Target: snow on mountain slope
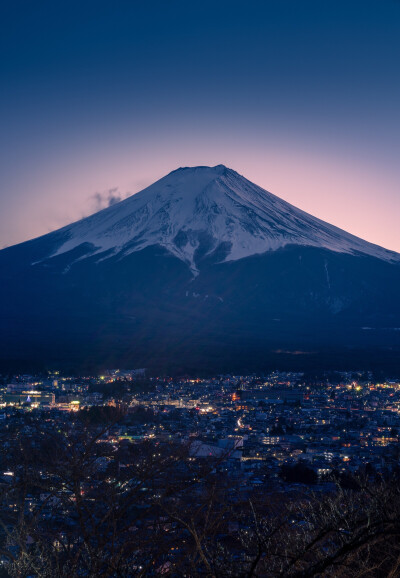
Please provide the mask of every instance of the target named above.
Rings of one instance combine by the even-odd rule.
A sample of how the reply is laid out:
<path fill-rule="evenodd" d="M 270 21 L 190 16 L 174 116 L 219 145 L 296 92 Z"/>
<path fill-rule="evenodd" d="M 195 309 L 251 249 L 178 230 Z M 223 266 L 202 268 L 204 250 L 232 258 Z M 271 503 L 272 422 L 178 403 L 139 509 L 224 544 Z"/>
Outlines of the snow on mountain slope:
<path fill-rule="evenodd" d="M 60 230 L 67 239 L 53 256 L 66 252 L 84 243 L 92 245 L 91 254 L 99 254 L 99 260 L 116 254 L 125 255 L 152 245 L 160 245 L 185 262 L 196 272 L 196 250 L 206 241 L 206 253 L 210 254 L 223 244 L 225 261 L 236 260 L 255 254 L 260 254 L 292 244 L 324 248 L 337 252 L 370 255 L 387 261 L 400 262 L 400 255 L 365 241 L 307 214 L 252 183 L 234 171 L 222 165 L 214 167 L 181 168 L 172 172 L 142 191 L 115 205 L 72 224 Z"/>

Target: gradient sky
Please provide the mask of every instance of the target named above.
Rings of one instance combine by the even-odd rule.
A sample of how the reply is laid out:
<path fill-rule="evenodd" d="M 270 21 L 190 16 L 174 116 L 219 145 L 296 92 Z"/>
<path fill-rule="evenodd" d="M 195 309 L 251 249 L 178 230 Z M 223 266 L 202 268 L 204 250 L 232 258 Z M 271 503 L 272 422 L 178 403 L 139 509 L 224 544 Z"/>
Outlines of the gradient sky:
<path fill-rule="evenodd" d="M 375 243 L 400 252 L 400 2 L 396 0 L 188 0 L 140 0 L 40 2 L 8 0 L 0 8 L 0 128 L 0 248 L 53 230 L 141 189 L 179 166 L 225 164 L 268 190 L 308 212 Z"/>

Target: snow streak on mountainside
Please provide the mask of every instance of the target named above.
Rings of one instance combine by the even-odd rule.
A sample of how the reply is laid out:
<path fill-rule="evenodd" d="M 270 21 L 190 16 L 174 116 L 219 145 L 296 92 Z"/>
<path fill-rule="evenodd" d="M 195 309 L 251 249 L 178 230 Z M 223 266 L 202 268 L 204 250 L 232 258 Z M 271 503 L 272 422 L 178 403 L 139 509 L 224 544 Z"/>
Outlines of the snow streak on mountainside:
<path fill-rule="evenodd" d="M 214 167 L 183 168 L 172 172 L 144 190 L 115 205 L 61 229 L 53 234 L 62 234 L 64 241 L 53 256 L 66 252 L 82 244 L 87 244 L 91 255 L 96 254 L 102 259 L 118 254 L 122 257 L 150 246 L 159 245 L 188 264 L 193 272 L 197 270 L 196 260 L 200 252 L 202 257 L 213 254 L 218 248 L 219 260 L 232 261 L 278 249 L 288 245 L 298 245 L 325 248 L 336 252 L 367 255 L 388 261 L 398 262 L 400 258 L 398 254 L 367 242 L 320 220 L 291 205 L 252 183 L 234 171 L 222 165 Z"/>

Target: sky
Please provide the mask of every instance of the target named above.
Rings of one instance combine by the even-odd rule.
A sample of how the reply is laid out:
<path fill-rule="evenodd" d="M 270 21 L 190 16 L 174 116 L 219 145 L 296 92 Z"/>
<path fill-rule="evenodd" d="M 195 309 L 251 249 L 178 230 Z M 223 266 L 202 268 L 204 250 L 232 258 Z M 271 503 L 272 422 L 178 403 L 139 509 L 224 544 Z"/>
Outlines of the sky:
<path fill-rule="evenodd" d="M 136 192 L 180 166 L 225 164 L 264 188 L 308 212 L 369 241 L 400 252 L 400 0 L 145 0 L 92 0 L 60 2 L 15 0 L 0 3 L 0 248 L 52 231 Z"/>

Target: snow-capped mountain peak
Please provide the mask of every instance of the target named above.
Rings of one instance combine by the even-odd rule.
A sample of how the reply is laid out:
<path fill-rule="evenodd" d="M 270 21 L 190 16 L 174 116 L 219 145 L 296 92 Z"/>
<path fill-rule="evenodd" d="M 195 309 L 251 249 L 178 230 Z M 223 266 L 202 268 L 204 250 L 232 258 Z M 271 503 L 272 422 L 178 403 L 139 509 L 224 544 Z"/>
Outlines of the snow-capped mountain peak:
<path fill-rule="evenodd" d="M 399 261 L 398 254 L 367 242 L 310 215 L 257 186 L 223 164 L 212 167 L 190 167 L 177 169 L 145 189 L 123 201 L 61 229 L 64 241 L 53 256 L 69 251 L 82 244 L 89 244 L 91 255 L 96 254 L 102 259 L 118 254 L 122 256 L 158 244 L 189 265 L 193 272 L 197 272 L 199 256 L 219 255 L 219 260 L 230 261 L 275 250 L 288 245 L 300 245 L 324 248 L 337 252 L 368 255 L 389 261 Z"/>

